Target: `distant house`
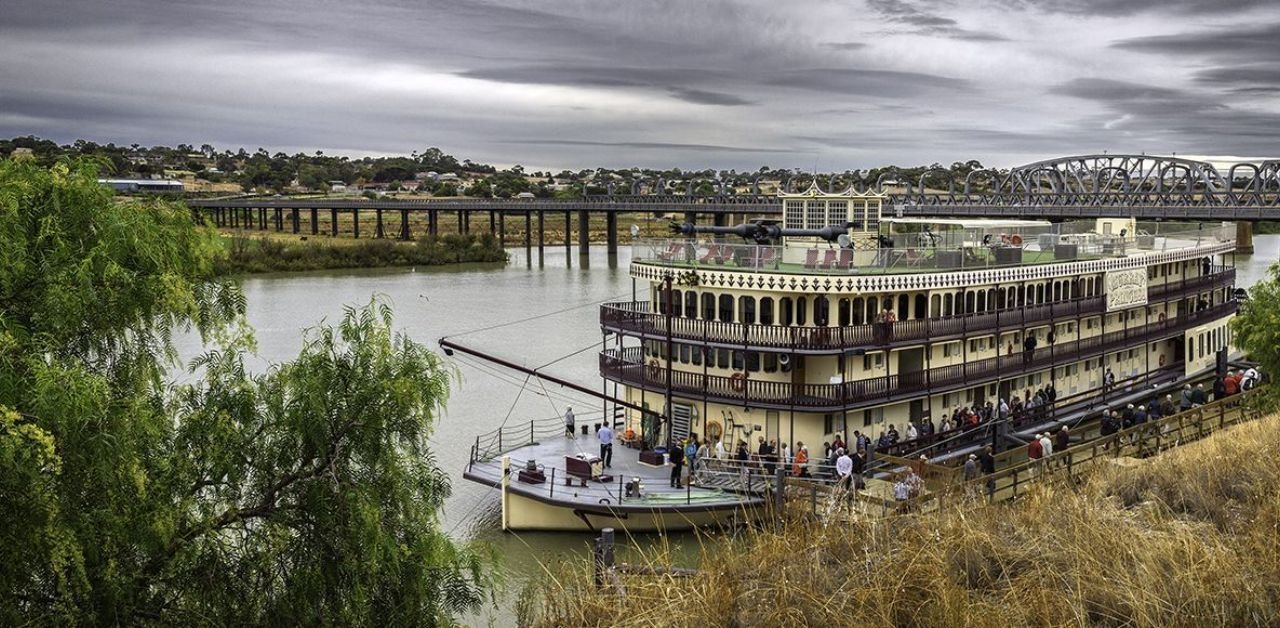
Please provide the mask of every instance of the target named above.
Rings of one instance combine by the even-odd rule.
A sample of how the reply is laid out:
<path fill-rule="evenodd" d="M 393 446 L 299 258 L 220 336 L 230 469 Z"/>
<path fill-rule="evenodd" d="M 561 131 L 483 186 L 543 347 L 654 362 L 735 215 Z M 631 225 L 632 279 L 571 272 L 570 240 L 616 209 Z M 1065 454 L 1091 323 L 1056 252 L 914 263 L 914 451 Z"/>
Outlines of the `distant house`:
<path fill-rule="evenodd" d="M 433 181 L 440 181 L 440 176 L 438 172 L 432 171 L 425 172 L 420 172 L 415 174 L 415 179 L 419 181 L 424 181 L 428 180 Z"/>
<path fill-rule="evenodd" d="M 333 181 L 329 181 L 327 182 L 332 192 L 343 192 L 347 191 L 347 186 L 345 182 L 340 180 L 335 180 Z"/>
<path fill-rule="evenodd" d="M 440 174 L 437 181 L 444 182 L 456 182 L 460 180 L 457 174 L 451 173 Z"/>
<path fill-rule="evenodd" d="M 520 199 L 534 199 L 535 195 L 530 192 L 521 192 L 517 194 L 516 193 L 515 198 Z"/>
<path fill-rule="evenodd" d="M 164 179 L 99 179 L 97 183 L 110 187 L 117 192 L 124 193 L 170 193 L 179 194 L 184 191 L 184 184 L 180 181 Z"/>

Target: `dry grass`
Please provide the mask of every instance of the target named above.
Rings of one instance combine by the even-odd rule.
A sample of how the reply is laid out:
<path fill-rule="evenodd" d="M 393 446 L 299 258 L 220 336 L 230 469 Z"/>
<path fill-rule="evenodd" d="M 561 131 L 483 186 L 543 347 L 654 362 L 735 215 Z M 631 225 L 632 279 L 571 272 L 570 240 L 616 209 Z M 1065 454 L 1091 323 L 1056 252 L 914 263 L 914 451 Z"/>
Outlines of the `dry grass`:
<path fill-rule="evenodd" d="M 547 626 L 796 626 L 800 625 L 917 626 L 1280 626 L 1280 427 L 1280 417 L 1274 416 L 1230 429 L 1136 465 L 1111 465 L 1094 472 L 1083 486 L 1043 485 L 1011 504 L 828 527 L 806 522 L 705 540 L 696 578 L 625 577 L 627 599 L 592 586 L 586 564 L 561 567 L 553 584 L 531 594 L 543 602 L 524 605 L 521 621 Z"/>

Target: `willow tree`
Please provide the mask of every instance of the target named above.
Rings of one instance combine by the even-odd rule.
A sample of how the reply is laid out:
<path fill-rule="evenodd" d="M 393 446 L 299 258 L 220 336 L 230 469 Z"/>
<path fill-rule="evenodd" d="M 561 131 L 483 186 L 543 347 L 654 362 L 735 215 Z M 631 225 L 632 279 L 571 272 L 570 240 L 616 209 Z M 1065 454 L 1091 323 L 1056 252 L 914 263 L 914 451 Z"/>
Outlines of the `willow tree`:
<path fill-rule="evenodd" d="M 434 354 L 391 330 L 390 312 L 379 303 L 348 311 L 342 322 L 310 331 L 301 356 L 259 375 L 246 372 L 240 346 L 243 297 L 237 288 L 213 276 L 213 260 L 222 253 L 216 232 L 194 224 L 185 209 L 170 203 L 119 203 L 97 183 L 92 164 L 66 163 L 47 168 L 0 160 L 0 548 L 0 624 L 440 624 L 482 603 L 490 587 L 487 556 L 471 547 L 456 545 L 441 532 L 436 514 L 450 487 L 426 447 L 433 420 L 447 398 L 449 374 Z M 200 378 L 174 389 L 164 384 L 173 333 L 191 327 L 220 347 L 197 360 Z"/>
<path fill-rule="evenodd" d="M 1265 404 L 1270 408 L 1280 407 L 1280 387 L 1275 385 L 1276 378 L 1280 376 L 1280 262 L 1269 267 L 1266 277 L 1248 289 L 1249 298 L 1242 307 L 1240 312 L 1232 321 L 1232 327 L 1235 337 L 1235 344 L 1245 350 L 1249 358 L 1259 363 L 1265 380 L 1270 384 L 1260 393 Z"/>

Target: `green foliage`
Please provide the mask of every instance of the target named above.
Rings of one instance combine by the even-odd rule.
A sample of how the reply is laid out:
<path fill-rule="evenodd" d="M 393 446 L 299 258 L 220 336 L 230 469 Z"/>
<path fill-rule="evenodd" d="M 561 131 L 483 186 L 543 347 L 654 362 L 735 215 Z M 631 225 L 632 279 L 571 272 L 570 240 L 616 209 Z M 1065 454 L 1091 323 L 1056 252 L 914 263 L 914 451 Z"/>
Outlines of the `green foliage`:
<path fill-rule="evenodd" d="M 379 304 L 348 312 L 341 325 L 313 330 L 299 359 L 257 376 L 244 371 L 243 351 L 252 341 L 238 326 L 245 304 L 237 287 L 216 280 L 215 261 L 225 253 L 213 229 L 193 224 L 189 212 L 168 202 L 116 203 L 88 161 L 54 165 L 0 160 L 0 548 L 0 625 L 439 624 L 461 609 L 476 607 L 490 588 L 487 556 L 473 548 L 455 545 L 441 532 L 436 515 L 449 486 L 426 445 L 434 419 L 447 398 L 449 373 L 428 350 L 391 332 L 389 311 Z M 178 389 L 166 389 L 164 365 L 173 352 L 169 335 L 192 326 L 220 347 L 197 362 L 201 376 Z"/>
<path fill-rule="evenodd" d="M 337 243 L 315 240 L 300 242 L 287 242 L 279 239 L 232 236 L 229 240 L 229 255 L 217 263 L 219 273 L 230 274 L 350 268 L 364 268 L 420 265 L 425 266 L 459 263 L 477 263 L 506 262 L 507 255 L 493 234 L 447 234 L 440 236 L 425 236 L 410 244 L 384 239 L 374 239 Z"/>
<path fill-rule="evenodd" d="M 1249 298 L 1231 324 L 1237 346 L 1243 348 L 1250 359 L 1258 362 L 1265 377 L 1272 379 L 1280 375 L 1280 264 L 1273 264 L 1268 271 L 1268 276 L 1248 289 Z M 1264 402 L 1269 408 L 1280 408 L 1280 386 L 1271 385 L 1265 387 L 1262 393 Z"/>

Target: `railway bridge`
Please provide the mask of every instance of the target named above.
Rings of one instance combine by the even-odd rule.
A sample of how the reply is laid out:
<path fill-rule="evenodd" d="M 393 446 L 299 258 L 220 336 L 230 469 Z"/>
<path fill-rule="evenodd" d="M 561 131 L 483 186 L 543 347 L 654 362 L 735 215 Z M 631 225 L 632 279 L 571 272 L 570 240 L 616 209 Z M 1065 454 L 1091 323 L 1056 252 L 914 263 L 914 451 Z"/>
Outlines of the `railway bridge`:
<path fill-rule="evenodd" d="M 831 192 L 853 189 L 886 194 L 886 211 L 905 217 L 996 217 L 1057 220 L 1077 218 L 1133 216 L 1141 220 L 1236 221 L 1240 252 L 1252 251 L 1252 223 L 1263 220 L 1280 220 L 1280 160 L 1235 163 L 1224 169 L 1204 161 L 1149 155 L 1102 154 L 1064 157 L 1032 163 L 1008 170 L 977 170 L 958 180 L 942 168 L 924 172 L 917 181 L 896 182 L 886 175 L 875 181 L 833 181 Z M 353 236 L 360 238 L 362 225 L 369 237 L 411 239 L 410 214 L 426 214 L 427 232 L 439 234 L 441 213 L 456 213 L 459 232 L 471 233 L 473 219 L 488 217 L 488 228 L 506 245 L 507 221 L 523 221 L 524 248 L 545 247 L 547 224 L 564 219 L 564 245 L 570 248 L 576 215 L 578 247 L 585 252 L 589 244 L 589 226 L 592 215 L 604 215 L 608 253 L 615 254 L 618 246 L 618 214 L 642 212 L 683 215 L 685 221 L 713 220 L 718 225 L 751 218 L 777 218 L 781 210 L 775 195 L 760 193 L 758 180 L 749 193 L 734 193 L 722 182 L 711 182 L 716 195 L 696 195 L 704 180 L 683 182 L 683 191 L 659 180 L 635 182 L 628 191 L 609 186 L 606 194 L 570 199 L 447 198 L 420 200 L 376 200 L 328 197 L 312 198 L 240 198 L 187 200 L 193 212 L 218 226 L 302 233 L 304 220 L 310 234 L 338 233 L 340 220 L 350 220 Z M 782 184 L 788 192 L 808 186 L 813 178 L 795 177 Z"/>

